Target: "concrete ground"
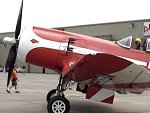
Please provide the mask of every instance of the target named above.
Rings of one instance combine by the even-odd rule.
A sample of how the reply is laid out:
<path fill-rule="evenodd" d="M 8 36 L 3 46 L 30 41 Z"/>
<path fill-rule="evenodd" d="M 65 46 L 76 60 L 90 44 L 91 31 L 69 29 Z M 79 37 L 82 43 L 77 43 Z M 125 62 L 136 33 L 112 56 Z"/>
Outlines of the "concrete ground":
<path fill-rule="evenodd" d="M 56 87 L 58 78 L 58 75 L 52 74 L 51 75 L 45 74 L 24 74 L 26 75 L 19 74 L 19 77 L 20 81 L 18 84 L 18 88 L 21 93 L 19 94 L 15 94 L 14 89 L 12 89 L 10 94 L 9 95 L 6 91 L 6 77 L 7 75 L 3 73 L 0 73 L 0 113 L 48 113 L 47 111 L 47 107 L 46 96 L 49 91 L 50 90 Z M 140 95 L 130 94 L 124 95 L 120 95 L 116 94 L 114 102 L 114 104 L 112 105 L 96 102 L 84 99 L 84 95 L 79 92 L 74 91 L 70 90 L 72 91 L 67 91 L 65 92 L 66 98 L 70 101 L 71 109 L 70 108 L 70 113 L 150 113 L 150 91 L 148 90 L 144 92 L 144 93 Z"/>

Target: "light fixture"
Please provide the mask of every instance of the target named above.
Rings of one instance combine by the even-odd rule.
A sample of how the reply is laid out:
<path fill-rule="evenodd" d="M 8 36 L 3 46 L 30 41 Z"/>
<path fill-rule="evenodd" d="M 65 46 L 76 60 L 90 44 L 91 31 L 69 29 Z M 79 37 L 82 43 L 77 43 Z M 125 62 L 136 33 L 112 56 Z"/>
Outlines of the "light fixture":
<path fill-rule="evenodd" d="M 130 23 L 129 27 L 130 25 L 130 28 L 132 28 L 134 27 L 134 23 Z"/>

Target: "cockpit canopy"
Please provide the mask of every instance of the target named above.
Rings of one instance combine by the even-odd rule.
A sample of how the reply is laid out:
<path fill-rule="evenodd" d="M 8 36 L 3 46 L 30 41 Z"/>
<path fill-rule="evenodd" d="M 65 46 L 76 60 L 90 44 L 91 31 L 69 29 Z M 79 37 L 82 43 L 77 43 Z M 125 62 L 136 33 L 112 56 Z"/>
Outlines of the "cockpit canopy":
<path fill-rule="evenodd" d="M 130 49 L 132 45 L 133 38 L 134 37 L 130 36 L 128 37 L 127 37 L 123 39 L 116 41 L 117 44 L 122 47 L 128 49 Z M 148 39 L 147 39 L 143 42 L 142 46 L 142 50 L 145 51 L 150 52 L 150 38 Z"/>
<path fill-rule="evenodd" d="M 150 52 L 150 39 L 148 39 L 144 42 L 143 46 L 144 46 L 146 51 Z"/>
<path fill-rule="evenodd" d="M 130 37 L 127 37 L 123 39 L 116 41 L 117 44 L 122 47 L 129 49 L 131 48 L 133 38 L 131 37 L 133 36 L 128 36 Z"/>

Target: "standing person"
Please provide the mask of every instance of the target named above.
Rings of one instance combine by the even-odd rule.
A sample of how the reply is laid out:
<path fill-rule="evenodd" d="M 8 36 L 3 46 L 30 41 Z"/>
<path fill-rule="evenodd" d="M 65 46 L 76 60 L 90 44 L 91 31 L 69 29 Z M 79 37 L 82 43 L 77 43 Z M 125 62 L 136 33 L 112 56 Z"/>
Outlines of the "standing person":
<path fill-rule="evenodd" d="M 15 87 L 15 93 L 20 93 L 17 89 L 17 82 L 19 81 L 17 75 L 16 68 L 14 68 L 11 75 L 11 80 L 12 84 L 7 90 L 8 93 L 10 93 L 11 88 L 14 87 Z"/>

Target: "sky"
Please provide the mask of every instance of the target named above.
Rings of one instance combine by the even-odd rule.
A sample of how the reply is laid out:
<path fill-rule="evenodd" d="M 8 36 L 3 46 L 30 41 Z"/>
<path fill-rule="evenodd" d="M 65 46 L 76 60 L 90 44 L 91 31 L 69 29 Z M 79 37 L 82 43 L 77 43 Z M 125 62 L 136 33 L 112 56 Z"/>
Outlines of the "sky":
<path fill-rule="evenodd" d="M 23 16 L 22 23 L 22 27 L 35 26 L 43 27 L 48 28 L 52 28 L 70 26 L 80 25 L 93 24 L 102 23 L 113 22 L 124 21 L 135 20 L 146 19 L 150 19 L 150 12 L 149 8 L 150 0 L 24 0 Z M 3 32 L 11 32 L 15 30 L 15 27 L 18 15 L 21 2 L 21 0 L 0 0 L 0 33 Z"/>

